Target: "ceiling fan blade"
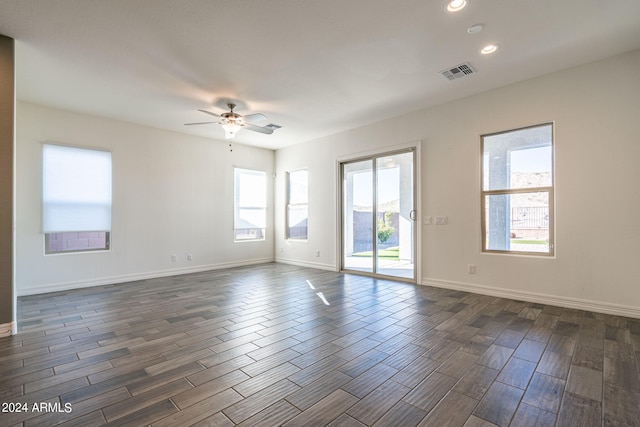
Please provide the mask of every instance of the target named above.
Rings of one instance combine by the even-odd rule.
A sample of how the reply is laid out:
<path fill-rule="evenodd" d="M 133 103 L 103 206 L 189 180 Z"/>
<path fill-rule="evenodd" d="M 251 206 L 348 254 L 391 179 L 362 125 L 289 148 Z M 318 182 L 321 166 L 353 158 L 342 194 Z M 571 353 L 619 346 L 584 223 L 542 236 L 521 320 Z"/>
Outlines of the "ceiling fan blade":
<path fill-rule="evenodd" d="M 244 126 L 246 129 L 265 134 L 272 134 L 273 130 L 268 128 L 254 125 L 253 124 L 245 123 Z"/>
<path fill-rule="evenodd" d="M 221 117 L 221 116 L 217 114 L 206 110 L 201 109 L 197 110 L 200 111 L 206 114 L 208 114 L 215 117 Z"/>
<path fill-rule="evenodd" d="M 242 117 L 246 123 L 254 123 L 258 121 L 265 120 L 268 118 L 263 114 L 259 113 L 253 113 L 255 114 L 250 114 Z"/>
<path fill-rule="evenodd" d="M 195 125 L 212 124 L 218 123 L 220 122 L 215 122 L 209 121 L 211 122 L 201 122 L 189 123 L 184 124 L 186 125 Z"/>

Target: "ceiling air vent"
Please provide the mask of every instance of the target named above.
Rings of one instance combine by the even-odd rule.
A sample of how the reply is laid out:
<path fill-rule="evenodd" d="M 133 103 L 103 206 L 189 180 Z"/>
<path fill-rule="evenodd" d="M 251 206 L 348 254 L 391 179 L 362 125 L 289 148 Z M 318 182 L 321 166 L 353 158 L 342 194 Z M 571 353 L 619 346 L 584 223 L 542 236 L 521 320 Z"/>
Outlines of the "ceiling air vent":
<path fill-rule="evenodd" d="M 459 65 L 442 71 L 439 73 L 448 80 L 453 80 L 461 78 L 476 73 L 476 70 L 467 62 Z"/>

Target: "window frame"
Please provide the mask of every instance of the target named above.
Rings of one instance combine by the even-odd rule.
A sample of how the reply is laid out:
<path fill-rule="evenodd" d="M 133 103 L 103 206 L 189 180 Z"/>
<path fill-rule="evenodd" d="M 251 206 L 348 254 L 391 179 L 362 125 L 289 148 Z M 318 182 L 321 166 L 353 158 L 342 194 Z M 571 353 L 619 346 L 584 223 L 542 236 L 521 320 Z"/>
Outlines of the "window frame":
<path fill-rule="evenodd" d="M 309 203 L 308 198 L 309 194 L 308 187 L 308 168 L 302 168 L 286 172 L 286 178 L 287 176 L 286 185 L 286 192 L 285 233 L 285 239 L 294 241 L 303 242 L 308 241 L 308 235 L 309 231 L 308 220 L 309 212 L 308 205 Z M 305 198 L 307 202 L 301 203 L 291 203 L 291 175 L 299 172 L 307 172 L 306 193 Z M 307 214 L 306 216 L 307 222 L 306 231 L 304 237 L 291 237 L 290 212 L 292 208 L 299 208 L 302 207 L 306 207 Z"/>
<path fill-rule="evenodd" d="M 268 193 L 267 172 L 261 170 L 245 168 L 234 166 L 234 208 L 233 231 L 234 243 L 263 241 L 266 240 L 268 199 Z M 250 175 L 260 175 L 264 177 L 264 201 L 263 206 L 240 206 L 240 192 L 242 191 L 239 178 L 239 174 L 243 174 Z M 240 209 L 248 210 L 264 210 L 264 228 L 257 227 L 245 228 L 238 228 L 238 221 L 240 218 Z M 238 238 L 238 231 L 242 230 L 251 231 L 256 230 L 260 230 L 261 235 L 259 237 L 256 232 L 256 237 Z"/>
<path fill-rule="evenodd" d="M 551 257 L 555 256 L 555 154 L 555 122 L 546 122 L 539 124 L 490 133 L 481 135 L 480 154 L 480 185 L 481 225 L 481 252 L 486 253 Z M 551 157 L 550 161 L 551 165 L 551 185 L 547 186 L 490 190 L 485 190 L 484 186 L 485 174 L 484 158 L 485 138 L 529 129 L 547 127 L 549 125 L 551 129 Z M 488 197 L 498 195 L 509 195 L 530 194 L 533 193 L 547 193 L 549 214 L 548 223 L 548 251 L 542 252 L 507 249 L 509 250 L 487 248 L 487 220 L 486 201 Z"/>
<path fill-rule="evenodd" d="M 41 200 L 42 227 L 44 255 L 80 254 L 84 253 L 103 252 L 109 252 L 111 249 L 111 239 L 113 199 L 112 193 L 113 189 L 113 156 L 111 151 L 103 148 L 87 147 L 82 147 L 51 142 L 44 142 L 42 145 L 42 156 L 41 171 L 42 175 Z M 103 155 L 108 154 L 109 167 L 107 181 L 108 179 L 108 190 L 109 194 L 108 199 L 108 220 L 109 224 L 108 229 L 80 229 L 76 227 L 67 227 L 70 229 L 58 229 L 48 230 L 45 218 L 46 212 L 50 203 L 47 191 L 48 170 L 55 165 L 47 164 L 47 158 L 45 151 L 47 146 L 54 149 L 57 148 L 65 150 L 76 150 L 79 152 L 99 152 Z M 64 236 L 63 241 L 71 234 L 77 234 L 77 239 L 92 239 L 88 236 L 80 236 L 80 234 L 90 234 L 93 233 L 104 233 L 104 239 L 99 239 L 104 241 L 104 246 L 94 247 L 80 247 L 69 249 L 51 250 L 51 243 L 54 236 L 60 235 Z"/>

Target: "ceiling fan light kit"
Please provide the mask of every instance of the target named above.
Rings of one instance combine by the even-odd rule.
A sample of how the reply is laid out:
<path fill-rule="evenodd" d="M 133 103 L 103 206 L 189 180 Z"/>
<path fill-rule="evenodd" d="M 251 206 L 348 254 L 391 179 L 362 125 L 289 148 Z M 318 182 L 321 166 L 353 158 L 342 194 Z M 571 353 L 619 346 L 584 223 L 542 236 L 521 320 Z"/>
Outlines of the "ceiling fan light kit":
<path fill-rule="evenodd" d="M 227 120 L 223 120 L 223 124 L 221 125 L 225 132 L 225 139 L 233 139 L 238 131 L 242 129 L 242 124 L 237 123 L 235 119 L 225 119 Z"/>

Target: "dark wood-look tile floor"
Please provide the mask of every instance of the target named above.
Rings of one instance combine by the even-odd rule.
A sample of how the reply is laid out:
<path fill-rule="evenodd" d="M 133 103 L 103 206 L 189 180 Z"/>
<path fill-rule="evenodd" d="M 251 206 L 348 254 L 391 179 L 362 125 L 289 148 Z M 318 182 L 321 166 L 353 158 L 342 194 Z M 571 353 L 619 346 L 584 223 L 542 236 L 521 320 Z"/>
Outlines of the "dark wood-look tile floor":
<path fill-rule="evenodd" d="M 123 426 L 278 426 L 640 426 L 640 320 L 363 277 L 277 264 L 267 264 L 19 298 L 19 334 L 0 340 L 0 426 L 104 425 Z"/>

